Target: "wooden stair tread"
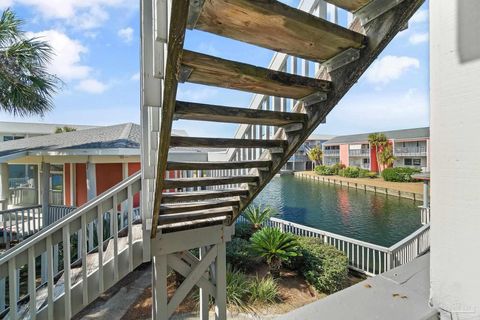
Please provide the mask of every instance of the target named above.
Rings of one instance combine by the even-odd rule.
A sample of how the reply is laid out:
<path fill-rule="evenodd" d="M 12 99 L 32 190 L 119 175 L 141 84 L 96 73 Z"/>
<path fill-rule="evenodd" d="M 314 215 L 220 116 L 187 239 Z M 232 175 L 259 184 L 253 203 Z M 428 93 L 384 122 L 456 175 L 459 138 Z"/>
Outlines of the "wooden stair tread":
<path fill-rule="evenodd" d="M 268 168 L 272 166 L 272 161 L 268 160 L 260 160 L 258 161 L 244 161 L 210 162 L 185 162 L 169 161 L 167 164 L 167 170 L 204 170 L 227 169 L 234 169 L 257 168 Z"/>
<path fill-rule="evenodd" d="M 358 10 L 373 0 L 326 0 L 326 2 L 328 2 L 346 10 L 349 11 L 353 12 Z"/>
<path fill-rule="evenodd" d="M 205 2 L 195 27 L 197 29 L 205 31 L 291 55 L 317 61 L 327 60 L 348 48 L 360 48 L 366 39 L 363 35 L 294 8 L 277 1 L 243 0 L 210 0 Z M 351 1 L 337 1 L 332 2 L 338 2 L 354 9 L 358 3 L 366 2 L 361 0 Z M 348 6 L 346 2 L 352 2 L 352 5 Z"/>
<path fill-rule="evenodd" d="M 167 214 L 174 214 L 178 213 L 195 211 L 226 207 L 239 206 L 239 199 L 225 199 L 223 200 L 215 200 L 199 202 L 183 203 L 177 204 L 162 204 L 160 208 L 160 215 Z"/>
<path fill-rule="evenodd" d="M 170 214 L 163 214 L 159 215 L 159 223 L 161 224 L 176 223 L 196 220 L 199 219 L 203 219 L 216 217 L 223 216 L 228 216 L 233 214 L 233 207 L 222 207 L 220 208 L 216 208 L 203 210 L 199 210 L 180 213 Z"/>
<path fill-rule="evenodd" d="M 209 190 L 186 192 L 180 192 L 164 193 L 162 197 L 162 203 L 173 203 L 193 201 L 199 201 L 212 199 L 225 198 L 240 196 L 245 197 L 249 195 L 249 191 L 245 189 L 224 189 L 222 190 L 215 190 L 211 191 Z"/>
<path fill-rule="evenodd" d="M 306 123 L 308 120 L 308 115 L 301 113 L 284 112 L 232 107 L 195 103 L 190 102 L 176 101 L 175 118 L 187 120 L 210 121 L 232 123 L 280 126 L 295 123 Z"/>
<path fill-rule="evenodd" d="M 329 92 L 331 85 L 329 81 L 305 77 L 268 69 L 247 64 L 223 59 L 195 52 L 184 50 L 181 63 L 192 71 L 186 80 L 189 82 L 239 90 L 275 96 L 299 99 L 306 97 L 317 92 Z"/>
<path fill-rule="evenodd" d="M 164 181 L 164 188 L 167 189 L 189 187 L 205 186 L 222 185 L 236 184 L 245 183 L 256 183 L 260 180 L 258 176 L 250 175 L 240 175 L 238 176 L 210 177 L 194 178 L 188 178 L 166 179 Z"/>
<path fill-rule="evenodd" d="M 286 140 L 270 140 L 248 139 L 215 138 L 195 137 L 176 136 L 172 136 L 170 142 L 170 147 L 195 147 L 218 148 L 284 148 L 288 145 Z"/>

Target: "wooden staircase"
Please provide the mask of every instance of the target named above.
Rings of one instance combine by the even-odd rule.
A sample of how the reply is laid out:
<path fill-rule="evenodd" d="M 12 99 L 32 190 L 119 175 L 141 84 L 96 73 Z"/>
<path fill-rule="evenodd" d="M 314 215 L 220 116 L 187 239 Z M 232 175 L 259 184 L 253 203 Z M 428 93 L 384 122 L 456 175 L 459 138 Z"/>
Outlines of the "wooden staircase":
<path fill-rule="evenodd" d="M 209 224 L 232 223 L 282 167 L 359 78 L 396 34 L 406 26 L 409 19 L 420 6 L 424 0 L 328 0 L 328 2 L 353 13 L 353 22 L 347 28 L 273 0 L 176 0 L 172 3 L 168 39 L 157 163 L 152 225 L 152 239 L 158 230 L 169 231 L 195 228 Z M 283 54 L 313 61 L 319 66 L 315 77 L 289 73 L 281 66 L 275 70 L 224 59 L 183 49 L 186 28 L 201 30 L 276 51 Z M 277 105 L 271 110 L 264 110 L 176 101 L 178 82 L 186 82 L 245 91 L 278 99 L 292 99 L 293 103 L 290 111 L 283 105 Z M 171 136 L 172 122 L 177 119 L 231 123 L 252 126 L 244 135 L 233 139 Z M 167 161 L 168 149 L 175 147 L 229 148 L 226 160 L 217 162 L 185 162 Z M 197 172 L 195 176 L 187 178 L 167 178 L 164 173 L 171 170 Z M 276 130 L 274 134 L 265 139 L 253 129 L 262 127 Z"/>

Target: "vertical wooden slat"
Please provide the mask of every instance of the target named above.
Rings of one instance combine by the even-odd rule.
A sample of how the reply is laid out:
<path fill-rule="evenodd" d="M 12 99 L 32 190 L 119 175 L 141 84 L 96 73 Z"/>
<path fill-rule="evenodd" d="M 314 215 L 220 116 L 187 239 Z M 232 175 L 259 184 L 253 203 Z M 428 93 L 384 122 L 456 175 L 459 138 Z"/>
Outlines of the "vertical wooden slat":
<path fill-rule="evenodd" d="M 46 248 L 47 270 L 47 290 L 48 294 L 47 301 L 47 309 L 48 319 L 54 319 L 54 285 L 53 262 L 53 251 L 52 238 L 49 234 L 46 239 Z"/>
<path fill-rule="evenodd" d="M 37 314 L 36 305 L 36 272 L 35 256 L 34 247 L 33 246 L 28 249 L 28 280 L 29 304 L 29 311 L 30 319 L 32 320 L 36 319 L 36 312 Z"/>
<path fill-rule="evenodd" d="M 63 229 L 63 250 L 64 280 L 64 297 L 65 319 L 71 319 L 71 257 L 70 234 L 70 228 L 68 224 Z"/>
<path fill-rule="evenodd" d="M 134 201 L 133 197 L 132 188 L 130 184 L 127 188 L 128 198 L 128 213 L 127 211 L 128 217 L 128 242 L 129 252 L 128 256 L 129 262 L 129 270 L 133 272 L 133 230 L 132 225 L 133 199 Z"/>
<path fill-rule="evenodd" d="M 81 228 L 82 250 L 81 248 L 82 254 L 82 285 L 83 289 L 82 292 L 83 304 L 84 306 L 88 305 L 88 294 L 87 271 L 87 250 L 88 252 L 87 243 L 87 230 L 86 217 L 84 214 L 81 218 Z"/>
<path fill-rule="evenodd" d="M 14 320 L 18 320 L 17 301 L 18 292 L 17 283 L 16 260 L 14 256 L 8 263 L 9 283 L 9 307 L 10 305 L 9 319 Z"/>
<path fill-rule="evenodd" d="M 103 263 L 103 238 L 104 240 L 103 233 L 103 212 L 100 204 L 97 208 L 97 230 L 98 252 L 98 269 L 99 279 L 98 277 L 99 283 L 99 294 L 101 294 L 104 290 L 104 284 Z"/>
<path fill-rule="evenodd" d="M 113 234 L 114 260 L 114 279 L 116 282 L 119 278 L 118 254 L 118 216 L 117 212 L 118 204 L 117 195 L 116 193 L 113 197 L 113 202 L 112 217 L 111 215 L 113 222 L 113 231 L 112 229 Z"/>

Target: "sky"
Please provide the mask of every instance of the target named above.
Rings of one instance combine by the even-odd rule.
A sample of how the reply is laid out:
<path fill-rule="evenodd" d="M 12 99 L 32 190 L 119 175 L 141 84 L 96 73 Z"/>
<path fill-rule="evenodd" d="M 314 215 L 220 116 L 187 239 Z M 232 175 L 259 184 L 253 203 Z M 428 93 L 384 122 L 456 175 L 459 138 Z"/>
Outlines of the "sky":
<path fill-rule="evenodd" d="M 12 121 L 75 124 L 106 125 L 140 121 L 139 70 L 140 66 L 139 1 L 133 0 L 0 0 L 0 9 L 10 8 L 25 22 L 24 29 L 29 36 L 40 37 L 51 44 L 56 53 L 48 70 L 63 80 L 63 85 L 54 98 L 54 110 L 42 117 L 15 117 L 0 110 L 0 121 Z M 429 126 L 428 1 L 410 20 L 408 29 L 399 33 L 369 69 L 327 117 L 326 124 L 321 124 L 315 132 L 321 134 L 331 134 L 335 135 Z M 187 31 L 185 47 L 192 50 L 229 59 L 266 67 L 273 56 L 272 51 L 200 31 Z M 252 98 L 250 93 L 192 84 L 180 84 L 177 99 L 182 100 L 242 107 L 248 107 Z M 236 129 L 236 125 L 189 121 L 176 121 L 173 127 L 186 130 L 192 136 L 217 136 L 232 137 Z M 298 0 L 284 0 L 288 5 L 298 6 Z M 341 12 L 339 20 L 345 22 L 346 16 Z"/>

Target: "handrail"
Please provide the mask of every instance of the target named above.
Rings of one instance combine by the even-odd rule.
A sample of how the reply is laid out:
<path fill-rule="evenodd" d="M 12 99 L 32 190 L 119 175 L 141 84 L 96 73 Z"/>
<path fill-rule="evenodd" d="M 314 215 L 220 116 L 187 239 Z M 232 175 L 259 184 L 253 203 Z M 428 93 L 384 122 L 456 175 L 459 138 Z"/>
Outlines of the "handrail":
<path fill-rule="evenodd" d="M 430 228 L 430 225 L 428 224 L 421 227 L 417 230 L 405 238 L 396 243 L 387 249 L 391 252 L 392 252 L 400 248 L 406 244 L 407 243 L 413 240 L 421 234 L 423 233 Z"/>
<path fill-rule="evenodd" d="M 141 172 L 138 172 L 120 183 L 104 192 L 92 200 L 79 207 L 55 223 L 43 229 L 34 235 L 17 245 L 0 256 L 0 265 L 6 263 L 20 253 L 44 239 L 51 234 L 60 230 L 67 225 L 80 217 L 113 196 L 114 194 L 130 185 L 141 178 Z"/>
<path fill-rule="evenodd" d="M 23 210 L 34 209 L 41 208 L 41 205 L 32 205 L 34 206 L 19 207 L 0 211 L 0 215 L 3 214 L 12 213 Z"/>

